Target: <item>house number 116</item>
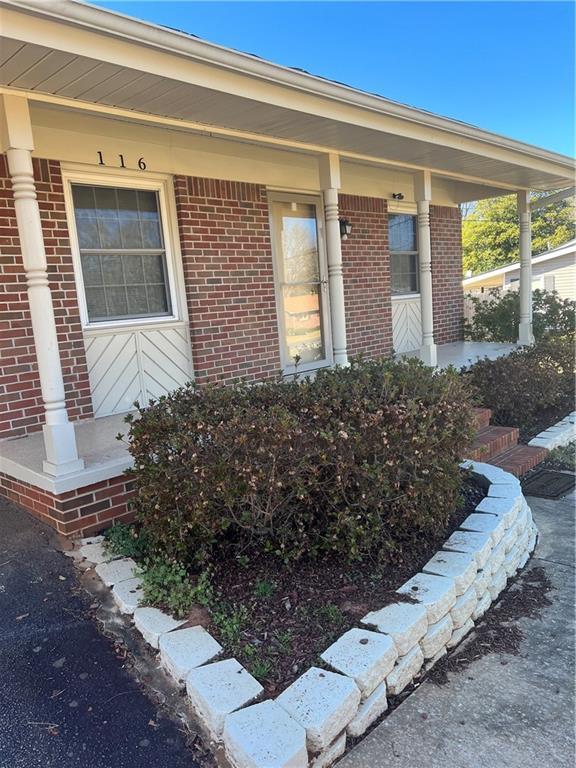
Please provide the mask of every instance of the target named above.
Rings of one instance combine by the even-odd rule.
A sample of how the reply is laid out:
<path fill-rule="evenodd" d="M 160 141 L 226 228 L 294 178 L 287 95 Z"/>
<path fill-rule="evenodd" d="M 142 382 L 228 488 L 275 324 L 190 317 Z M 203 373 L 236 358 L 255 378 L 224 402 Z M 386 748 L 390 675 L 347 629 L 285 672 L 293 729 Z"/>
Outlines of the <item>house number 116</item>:
<path fill-rule="evenodd" d="M 146 164 L 143 157 L 140 157 L 137 162 L 137 165 L 140 170 L 146 170 Z M 117 156 L 119 159 L 119 168 L 127 168 L 123 154 L 118 154 Z M 99 160 L 98 165 L 107 165 L 104 159 L 102 151 L 97 151 L 98 159 Z"/>

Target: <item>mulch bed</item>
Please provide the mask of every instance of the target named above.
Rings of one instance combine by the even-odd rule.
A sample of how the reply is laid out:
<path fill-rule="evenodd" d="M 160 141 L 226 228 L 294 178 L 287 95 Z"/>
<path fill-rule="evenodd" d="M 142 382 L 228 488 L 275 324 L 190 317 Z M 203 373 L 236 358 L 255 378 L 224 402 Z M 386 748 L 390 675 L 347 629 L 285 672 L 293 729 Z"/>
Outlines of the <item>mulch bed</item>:
<path fill-rule="evenodd" d="M 225 648 L 225 655 L 234 655 L 262 682 L 268 695 L 275 696 L 311 666 L 319 663 L 319 654 L 348 629 L 358 625 L 359 619 L 369 611 L 379 609 L 399 598 L 393 592 L 417 572 L 438 550 L 446 539 L 476 507 L 486 493 L 471 477 L 466 477 L 463 490 L 463 504 L 453 514 L 446 529 L 435 538 L 429 537 L 411 545 L 408 554 L 384 567 L 370 562 L 354 563 L 333 559 L 315 563 L 300 563 L 291 567 L 284 566 L 277 558 L 264 556 L 244 564 L 228 561 L 221 564 L 213 573 L 212 583 L 223 601 L 225 622 L 208 622 L 211 632 Z M 232 626 L 234 613 L 239 613 L 240 628 Z"/>

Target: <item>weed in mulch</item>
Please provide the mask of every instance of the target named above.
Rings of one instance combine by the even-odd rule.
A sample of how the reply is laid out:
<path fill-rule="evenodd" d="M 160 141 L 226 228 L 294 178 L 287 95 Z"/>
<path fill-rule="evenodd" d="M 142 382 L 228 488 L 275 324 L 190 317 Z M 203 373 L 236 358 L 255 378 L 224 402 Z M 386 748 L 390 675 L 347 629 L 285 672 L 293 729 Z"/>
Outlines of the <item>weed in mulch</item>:
<path fill-rule="evenodd" d="M 518 655 L 523 635 L 516 621 L 522 618 L 538 619 L 543 609 L 552 603 L 548 595 L 554 588 L 543 567 L 534 567 L 521 575 L 515 583 L 503 593 L 500 599 L 489 611 L 455 653 L 450 654 L 438 662 L 430 672 L 429 679 L 437 685 L 443 685 L 449 682 L 449 673 L 461 671 L 480 658 L 492 653 Z"/>

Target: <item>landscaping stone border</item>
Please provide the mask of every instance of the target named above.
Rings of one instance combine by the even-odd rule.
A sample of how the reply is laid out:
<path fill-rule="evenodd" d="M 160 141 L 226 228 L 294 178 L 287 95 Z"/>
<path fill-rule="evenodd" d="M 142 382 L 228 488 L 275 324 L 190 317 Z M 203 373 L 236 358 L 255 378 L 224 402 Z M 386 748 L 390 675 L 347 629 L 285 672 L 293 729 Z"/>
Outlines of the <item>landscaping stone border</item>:
<path fill-rule="evenodd" d="M 528 445 L 545 448 L 550 451 L 554 449 L 568 444 L 576 440 L 576 411 L 573 411 L 556 424 L 541 432 L 529 441 Z"/>
<path fill-rule="evenodd" d="M 400 694 L 411 682 L 420 677 L 466 636 L 534 550 L 538 533 L 517 478 L 493 465 L 468 461 L 463 463 L 487 489 L 487 496 L 427 564 L 396 592 L 403 597 L 397 602 L 363 616 L 360 627 L 347 631 L 320 656 L 326 668 L 311 667 L 274 700 L 259 701 L 264 689 L 235 659 L 220 660 L 221 646 L 202 627 L 190 627 L 154 608 L 143 606 L 139 578 L 134 575 L 134 561 L 107 556 L 102 537 L 81 540 L 80 555 L 93 564 L 102 581 L 110 588 L 120 611 L 132 617 L 139 632 L 153 648 L 160 648 L 159 661 L 179 686 L 185 687 L 190 705 L 208 736 L 223 747 L 229 763 L 235 768 L 326 768 L 345 752 L 347 736 L 359 738 L 387 710 L 387 696 Z"/>

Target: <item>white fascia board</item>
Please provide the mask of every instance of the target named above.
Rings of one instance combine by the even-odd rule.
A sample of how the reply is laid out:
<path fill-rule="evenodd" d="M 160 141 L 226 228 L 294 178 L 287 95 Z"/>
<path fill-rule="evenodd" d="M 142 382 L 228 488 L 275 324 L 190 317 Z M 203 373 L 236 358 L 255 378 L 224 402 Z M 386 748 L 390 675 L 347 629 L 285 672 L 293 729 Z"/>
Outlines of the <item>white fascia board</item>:
<path fill-rule="evenodd" d="M 172 30 L 73 0 L 54 0 L 48 4 L 43 0 L 0 0 L 0 6 L 78 27 L 149 47 L 248 76 L 288 87 L 374 112 L 386 117 L 397 118 L 430 129 L 436 129 L 470 139 L 499 150 L 507 150 L 523 156 L 524 160 L 517 158 L 519 166 L 528 158 L 535 162 L 551 163 L 561 168 L 571 179 L 574 169 L 574 161 L 569 157 L 505 137 L 450 118 L 443 117 L 312 75 L 269 62 L 252 55 L 235 51 L 194 37 L 182 32 Z"/>

